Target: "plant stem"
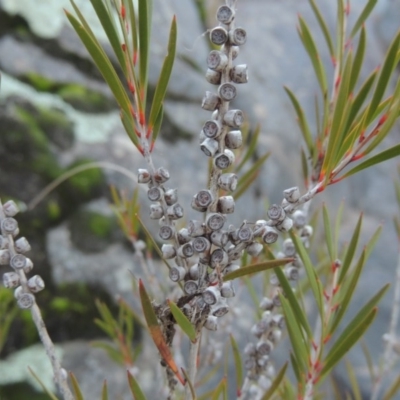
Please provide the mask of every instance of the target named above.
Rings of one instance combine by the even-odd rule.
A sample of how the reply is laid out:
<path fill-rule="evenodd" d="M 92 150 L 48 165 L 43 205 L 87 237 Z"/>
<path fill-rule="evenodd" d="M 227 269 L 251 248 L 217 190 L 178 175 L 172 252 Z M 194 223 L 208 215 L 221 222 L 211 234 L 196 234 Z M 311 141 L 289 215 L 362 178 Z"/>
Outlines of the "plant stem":
<path fill-rule="evenodd" d="M 197 373 L 197 360 L 201 339 L 201 330 L 199 330 L 197 334 L 195 342 L 191 342 L 190 345 L 189 361 L 188 368 L 188 375 L 189 379 L 193 386 L 195 385 L 195 381 Z M 189 384 L 186 384 L 185 389 L 185 400 L 189 400 L 192 396 Z"/>

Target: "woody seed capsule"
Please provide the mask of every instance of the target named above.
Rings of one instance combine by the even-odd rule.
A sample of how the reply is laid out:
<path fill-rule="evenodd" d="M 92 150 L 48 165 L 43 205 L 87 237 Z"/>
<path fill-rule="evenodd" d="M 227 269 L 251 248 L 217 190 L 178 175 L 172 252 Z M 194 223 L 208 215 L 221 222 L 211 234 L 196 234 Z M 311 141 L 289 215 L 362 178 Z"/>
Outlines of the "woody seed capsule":
<path fill-rule="evenodd" d="M 212 306 L 211 310 L 211 314 L 219 318 L 223 316 L 230 311 L 225 298 L 220 298 L 217 303 Z"/>
<path fill-rule="evenodd" d="M 263 241 L 267 244 L 271 244 L 276 242 L 278 238 L 279 234 L 278 233 L 274 228 L 267 226 L 266 225 L 264 233 L 262 237 Z"/>
<path fill-rule="evenodd" d="M 238 264 L 236 264 L 231 263 L 227 265 L 223 270 L 224 275 L 229 274 L 227 273 L 233 272 L 241 268 L 240 267 Z"/>
<path fill-rule="evenodd" d="M 212 286 L 210 287 L 209 287 L 203 292 L 202 297 L 205 303 L 211 305 L 215 304 L 219 299 L 221 295 L 219 290 L 216 286 Z"/>
<path fill-rule="evenodd" d="M 138 172 L 138 183 L 146 183 L 150 182 L 151 178 L 151 175 L 148 170 L 144 169 L 139 169 Z"/>
<path fill-rule="evenodd" d="M 193 280 L 198 280 L 200 276 L 200 271 L 199 264 L 197 263 L 193 265 L 192 265 L 189 270 L 189 277 Z"/>
<path fill-rule="evenodd" d="M 234 212 L 235 206 L 235 202 L 233 197 L 231 196 L 222 196 L 218 199 L 217 208 L 218 212 L 222 213 L 223 214 L 230 214 Z"/>
<path fill-rule="evenodd" d="M 205 95 L 203 98 L 201 107 L 205 110 L 209 111 L 213 111 L 217 109 L 220 104 L 221 100 L 217 94 L 207 91 L 206 91 Z"/>
<path fill-rule="evenodd" d="M 168 225 L 164 225 L 163 227 L 162 225 L 159 231 L 159 237 L 163 240 L 169 240 L 173 237 L 174 233 L 174 229 L 170 226 Z"/>
<path fill-rule="evenodd" d="M 6 288 L 13 288 L 17 287 L 20 283 L 19 275 L 17 273 L 13 272 L 3 273 L 3 283 Z"/>
<path fill-rule="evenodd" d="M 282 248 L 285 255 L 285 256 L 290 257 L 295 255 L 296 253 L 296 249 L 292 239 L 288 238 L 283 242 Z"/>
<path fill-rule="evenodd" d="M 13 200 L 10 200 L 3 204 L 3 208 L 4 214 L 8 217 L 12 217 L 14 216 L 20 211 L 17 205 Z"/>
<path fill-rule="evenodd" d="M 292 267 L 285 268 L 284 273 L 285 271 L 285 275 L 289 280 L 296 281 L 299 279 L 299 272 L 298 268 L 292 266 Z"/>
<path fill-rule="evenodd" d="M 239 259 L 242 255 L 243 251 L 244 250 L 235 246 L 232 246 L 228 251 L 228 256 L 230 261 L 236 260 Z"/>
<path fill-rule="evenodd" d="M 205 328 L 212 331 L 216 331 L 218 327 L 218 319 L 216 316 L 210 315 L 209 315 L 204 325 Z"/>
<path fill-rule="evenodd" d="M 210 41 L 215 44 L 218 45 L 223 45 L 228 39 L 228 33 L 225 28 L 220 27 L 216 27 L 210 31 Z"/>
<path fill-rule="evenodd" d="M 31 247 L 28 241 L 25 237 L 22 237 L 17 240 L 16 240 L 14 244 L 15 246 L 15 250 L 19 253 L 23 253 L 27 252 L 31 250 Z"/>
<path fill-rule="evenodd" d="M 291 218 L 286 217 L 283 221 L 277 224 L 276 227 L 279 231 L 284 232 L 288 232 L 293 226 L 293 222 Z"/>
<path fill-rule="evenodd" d="M 236 174 L 232 173 L 224 173 L 219 176 L 218 180 L 218 184 L 219 188 L 220 188 L 227 191 L 233 191 L 235 190 L 237 186 L 238 178 Z"/>
<path fill-rule="evenodd" d="M 228 233 L 220 230 L 216 231 L 213 231 L 210 236 L 210 239 L 213 244 L 219 247 L 221 247 L 225 246 L 229 239 Z"/>
<path fill-rule="evenodd" d="M 257 257 L 262 251 L 264 247 L 263 246 L 261 243 L 255 242 L 251 242 L 246 248 L 247 253 L 251 256 L 253 257 Z"/>
<path fill-rule="evenodd" d="M 278 223 L 282 222 L 285 218 L 286 214 L 282 207 L 278 205 L 274 204 L 270 206 L 267 212 L 268 217 L 273 221 L 273 222 Z"/>
<path fill-rule="evenodd" d="M 187 228 L 182 228 L 178 231 L 177 238 L 180 245 L 184 244 L 190 241 L 191 239 Z"/>
<path fill-rule="evenodd" d="M 8 248 L 9 242 L 8 238 L 4 236 L 0 235 L 0 250 Z"/>
<path fill-rule="evenodd" d="M 218 91 L 220 98 L 221 98 L 226 101 L 231 101 L 235 98 L 237 93 L 236 88 L 233 84 L 229 83 L 223 83 L 223 84 L 219 86 Z"/>
<path fill-rule="evenodd" d="M 193 241 L 192 244 L 194 251 L 198 253 L 202 253 L 207 251 L 210 249 L 211 245 L 209 241 L 205 237 L 201 236 L 200 237 L 196 237 Z"/>
<path fill-rule="evenodd" d="M 178 199 L 178 196 L 177 189 L 169 189 L 165 192 L 164 197 L 165 200 L 167 205 L 172 205 L 176 203 Z"/>
<path fill-rule="evenodd" d="M 224 116 L 224 122 L 229 126 L 235 128 L 240 128 L 244 121 L 244 115 L 242 111 L 240 110 L 231 109 L 226 112 Z"/>
<path fill-rule="evenodd" d="M 210 138 L 206 138 L 201 142 L 200 147 L 201 151 L 207 156 L 209 157 L 213 157 L 216 153 L 218 149 L 218 142 L 215 140 Z"/>
<path fill-rule="evenodd" d="M 237 149 L 241 147 L 242 145 L 242 134 L 240 130 L 235 130 L 227 133 L 225 137 L 225 145 L 230 149 Z"/>
<path fill-rule="evenodd" d="M 235 14 L 233 9 L 226 5 L 223 5 L 218 8 L 216 16 L 218 21 L 224 24 L 229 24 L 233 21 Z"/>
<path fill-rule="evenodd" d="M 237 235 L 238 239 L 242 242 L 251 242 L 253 238 L 253 233 L 250 227 L 246 225 L 244 225 L 238 230 Z"/>
<path fill-rule="evenodd" d="M 292 215 L 291 217 L 295 228 L 299 229 L 304 227 L 307 221 L 306 215 L 305 215 L 304 211 L 300 210 L 296 210 Z"/>
<path fill-rule="evenodd" d="M 179 256 L 184 258 L 188 258 L 193 256 L 194 252 L 193 248 L 190 242 L 183 245 L 178 248 L 178 254 Z"/>
<path fill-rule="evenodd" d="M 154 178 L 157 183 L 163 183 L 167 181 L 170 177 L 168 170 L 163 167 L 161 167 L 157 169 L 154 175 Z"/>
<path fill-rule="evenodd" d="M 205 77 L 208 82 L 214 85 L 220 85 L 222 73 L 218 71 L 213 70 L 209 68 L 208 68 L 206 72 L 206 73 Z"/>
<path fill-rule="evenodd" d="M 162 206 L 158 203 L 156 204 L 151 204 L 150 207 L 150 218 L 153 219 L 159 219 L 163 217 L 163 210 Z"/>
<path fill-rule="evenodd" d="M 176 251 L 175 247 L 171 244 L 163 244 L 161 249 L 162 253 L 164 259 L 171 259 L 176 256 Z"/>
<path fill-rule="evenodd" d="M 173 266 L 169 271 L 169 275 L 170 279 L 174 282 L 177 282 L 183 280 L 186 273 L 186 272 L 185 268 L 178 266 Z"/>
<path fill-rule="evenodd" d="M 223 215 L 218 213 L 211 213 L 213 214 L 209 214 L 206 221 L 206 225 L 210 230 L 215 231 L 216 231 L 222 228 L 225 222 L 225 219 Z"/>
<path fill-rule="evenodd" d="M 17 301 L 19 308 L 24 309 L 30 309 L 33 305 L 35 301 L 34 295 L 30 293 L 22 293 L 19 297 Z"/>
<path fill-rule="evenodd" d="M 225 149 L 223 153 L 218 154 L 214 157 L 213 162 L 215 167 L 221 170 L 225 169 L 232 165 L 235 159 L 234 153 L 230 150 L 229 149 Z"/>
<path fill-rule="evenodd" d="M 45 284 L 43 280 L 39 275 L 35 275 L 28 280 L 27 284 L 30 290 L 34 293 L 36 293 L 44 289 L 45 288 Z"/>
<path fill-rule="evenodd" d="M 157 201 L 161 199 L 162 195 L 162 191 L 159 187 L 153 186 L 155 187 L 150 188 L 147 193 L 148 197 L 150 201 Z"/>
<path fill-rule="evenodd" d="M 269 355 L 273 349 L 273 345 L 269 340 L 265 341 L 262 340 L 258 342 L 256 348 L 257 349 L 257 353 L 262 356 Z"/>
<path fill-rule="evenodd" d="M 291 187 L 293 188 L 289 188 L 283 191 L 284 198 L 290 203 L 295 203 L 299 200 L 300 196 L 300 191 L 298 187 Z"/>
<path fill-rule="evenodd" d="M 11 217 L 6 217 L 8 218 L 4 218 L 1 223 L 1 229 L 7 234 L 14 234 L 14 233 L 18 228 L 18 223 L 15 219 Z"/>
<path fill-rule="evenodd" d="M 211 204 L 213 200 L 213 196 L 210 190 L 200 190 L 195 196 L 195 202 L 196 206 L 203 209 L 204 208 L 208 209 L 206 208 Z"/>
<path fill-rule="evenodd" d="M 230 76 L 232 81 L 237 84 L 246 83 L 248 82 L 248 74 L 247 65 L 245 64 L 240 64 L 242 65 L 237 65 L 232 68 L 230 72 Z"/>
<path fill-rule="evenodd" d="M 229 282 L 224 282 L 221 288 L 221 293 L 222 297 L 226 298 L 230 298 L 235 296 L 235 290 L 233 285 L 233 281 L 227 281 Z"/>
<path fill-rule="evenodd" d="M 217 248 L 211 253 L 211 257 L 210 268 L 214 268 L 218 267 L 223 268 L 227 265 L 228 265 L 229 260 L 228 255 L 223 249 L 219 248 Z"/>
<path fill-rule="evenodd" d="M 167 216 L 172 219 L 179 219 L 183 217 L 184 213 L 182 206 L 178 203 L 175 203 L 167 208 Z"/>
<path fill-rule="evenodd" d="M 195 237 L 204 235 L 206 231 L 206 230 L 205 226 L 203 222 L 198 220 L 190 220 L 188 226 L 188 233 L 191 237 Z"/>
<path fill-rule="evenodd" d="M 229 31 L 229 38 L 231 43 L 238 46 L 242 45 L 246 42 L 247 38 L 247 34 L 245 30 L 242 28 L 236 28 L 236 29 Z"/>
<path fill-rule="evenodd" d="M 11 256 L 10 257 L 10 253 L 8 249 L 2 249 L 4 250 L 0 250 L 0 265 L 5 265 L 9 264 Z"/>
<path fill-rule="evenodd" d="M 14 269 L 23 269 L 26 265 L 26 258 L 24 255 L 20 254 L 15 254 L 17 255 L 12 256 L 10 262 L 10 266 Z"/>
<path fill-rule="evenodd" d="M 207 121 L 206 121 L 202 129 L 203 132 L 205 136 L 211 138 L 215 138 L 219 136 L 221 132 L 221 127 L 217 120 L 209 120 Z"/>
<path fill-rule="evenodd" d="M 184 290 L 186 294 L 191 295 L 196 293 L 198 289 L 198 285 L 195 281 L 191 280 L 189 280 L 185 282 L 184 286 Z"/>
<path fill-rule="evenodd" d="M 266 297 L 264 297 L 261 301 L 259 305 L 259 307 L 260 309 L 265 311 L 268 310 L 272 310 L 274 306 L 272 300 Z"/>
<path fill-rule="evenodd" d="M 23 270 L 25 273 L 26 274 L 30 272 L 33 268 L 33 263 L 31 259 L 30 258 L 26 258 L 25 264 L 25 268 L 24 266 Z"/>
<path fill-rule="evenodd" d="M 214 50 L 209 53 L 209 54 L 207 58 L 207 65 L 209 69 L 220 72 L 224 70 L 228 63 L 228 58 L 226 54 L 220 51 Z"/>

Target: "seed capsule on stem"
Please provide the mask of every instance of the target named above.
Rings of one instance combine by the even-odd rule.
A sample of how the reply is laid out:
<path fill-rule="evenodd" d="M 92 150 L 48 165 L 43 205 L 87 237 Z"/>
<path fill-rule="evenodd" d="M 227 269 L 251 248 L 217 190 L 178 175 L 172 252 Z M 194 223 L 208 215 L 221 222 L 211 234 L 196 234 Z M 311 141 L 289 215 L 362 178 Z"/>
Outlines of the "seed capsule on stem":
<path fill-rule="evenodd" d="M 217 207 L 217 211 L 223 214 L 230 214 L 234 212 L 235 208 L 235 202 L 233 197 L 231 196 L 221 196 L 218 200 Z"/>
<path fill-rule="evenodd" d="M 5 265 L 9 264 L 11 257 L 10 253 L 8 249 L 2 249 L 4 250 L 0 250 L 0 265 Z"/>
<path fill-rule="evenodd" d="M 18 224 L 17 220 L 11 217 L 6 217 L 8 218 L 4 218 L 1 223 L 1 228 L 4 233 L 14 235 L 14 234 L 18 229 Z"/>
<path fill-rule="evenodd" d="M 156 186 L 152 186 L 148 191 L 147 194 L 150 201 L 159 201 L 162 197 L 163 193 L 162 189 Z"/>
<path fill-rule="evenodd" d="M 227 281 L 229 282 L 224 282 L 220 290 L 221 294 L 222 297 L 226 298 L 230 298 L 235 296 L 235 291 L 233 283 L 233 281 Z"/>
<path fill-rule="evenodd" d="M 172 189 L 168 189 L 164 194 L 164 198 L 166 202 L 167 205 L 171 205 L 175 204 L 178 200 L 178 193 L 176 188 Z"/>
<path fill-rule="evenodd" d="M 198 285 L 197 282 L 193 281 L 194 280 L 189 280 L 185 282 L 184 286 L 184 290 L 186 294 L 191 295 L 196 293 L 198 289 Z"/>
<path fill-rule="evenodd" d="M 163 209 L 160 203 L 156 203 L 158 204 L 151 204 L 150 207 L 150 218 L 153 219 L 158 219 L 162 218 L 164 213 L 163 210 Z"/>
<path fill-rule="evenodd" d="M 3 204 L 3 208 L 4 214 L 8 217 L 12 217 L 14 216 L 20 211 L 18 206 L 17 205 L 13 200 L 10 200 Z"/>
<path fill-rule="evenodd" d="M 225 298 L 219 298 L 216 304 L 213 305 L 211 309 L 211 314 L 219 318 L 223 316 L 230 311 Z"/>
<path fill-rule="evenodd" d="M 215 231 L 216 231 L 222 228 L 225 222 L 225 218 L 222 214 L 216 213 L 212 213 L 207 216 L 206 225 L 210 230 Z"/>
<path fill-rule="evenodd" d="M 209 315 L 204 325 L 205 328 L 212 331 L 216 331 L 218 327 L 218 319 L 216 316 L 210 315 Z"/>
<path fill-rule="evenodd" d="M 241 257 L 243 253 L 243 249 L 236 246 L 232 246 L 228 251 L 228 253 L 229 261 L 233 261 L 238 259 L 241 258 Z"/>
<path fill-rule="evenodd" d="M 219 136 L 221 132 L 221 126 L 219 122 L 215 120 L 209 120 L 204 123 L 202 130 L 205 136 L 213 139 Z"/>
<path fill-rule="evenodd" d="M 219 247 L 221 247 L 225 246 L 229 239 L 228 233 L 220 230 L 216 231 L 213 231 L 210 236 L 210 239 L 213 244 Z"/>
<path fill-rule="evenodd" d="M 227 30 L 222 27 L 216 27 L 210 31 L 210 41 L 215 44 L 221 46 L 219 45 L 223 45 L 228 39 L 228 34 Z"/>
<path fill-rule="evenodd" d="M 212 286 L 210 287 L 209 287 L 203 292 L 202 297 L 205 303 L 211 305 L 216 304 L 219 299 L 221 296 L 220 292 L 217 286 Z"/>
<path fill-rule="evenodd" d="M 178 250 L 177 254 L 181 257 L 185 258 L 189 258 L 193 256 L 194 252 L 193 248 L 190 242 L 179 247 Z"/>
<path fill-rule="evenodd" d="M 171 244 L 163 244 L 161 248 L 162 254 L 164 259 L 171 259 L 176 256 L 176 251 L 175 247 Z"/>
<path fill-rule="evenodd" d="M 35 275 L 28 280 L 27 284 L 31 292 L 36 293 L 44 289 L 45 288 L 45 284 L 43 280 L 39 275 Z"/>
<path fill-rule="evenodd" d="M 238 231 L 237 234 L 238 240 L 242 242 L 251 242 L 253 239 L 253 234 L 252 230 L 248 225 L 244 224 Z"/>
<path fill-rule="evenodd" d="M 286 214 L 282 207 L 276 204 L 274 204 L 270 206 L 267 212 L 268 217 L 275 223 L 277 224 L 281 222 L 285 219 L 286 215 Z"/>
<path fill-rule="evenodd" d="M 20 237 L 19 239 L 15 241 L 14 246 L 15 246 L 15 250 L 19 253 L 25 253 L 31 250 L 31 247 L 28 241 L 25 237 Z"/>
<path fill-rule="evenodd" d="M 168 170 L 163 167 L 161 167 L 157 169 L 154 175 L 154 178 L 157 183 L 163 183 L 167 181 L 170 177 Z"/>
<path fill-rule="evenodd" d="M 242 28 L 239 27 L 235 29 L 230 31 L 229 32 L 229 39 L 231 43 L 235 45 L 240 46 L 246 43 L 247 38 L 247 34 L 245 30 Z"/>
<path fill-rule="evenodd" d="M 221 83 L 221 79 L 222 73 L 218 71 L 213 70 L 209 68 L 208 68 L 205 75 L 206 80 L 210 83 L 214 85 L 220 85 Z"/>
<path fill-rule="evenodd" d="M 17 304 L 21 309 L 29 309 L 34 305 L 35 301 L 34 295 L 30 293 L 23 293 L 18 297 Z"/>
<path fill-rule="evenodd" d="M 213 196 L 210 190 L 200 190 L 194 197 L 195 204 L 198 208 L 205 209 L 210 206 L 213 201 Z"/>
<path fill-rule="evenodd" d="M 293 222 L 291 218 L 286 217 L 284 220 L 276 225 L 276 229 L 277 229 L 282 232 L 288 232 L 293 226 Z"/>
<path fill-rule="evenodd" d="M 174 282 L 177 282 L 183 280 L 185 276 L 186 272 L 185 268 L 180 266 L 173 266 L 169 271 L 169 275 L 170 279 Z"/>
<path fill-rule="evenodd" d="M 173 238 L 175 231 L 172 226 L 166 225 L 164 225 L 160 227 L 159 233 L 159 237 L 163 240 L 169 240 L 172 238 Z"/>
<path fill-rule="evenodd" d="M 190 241 L 191 239 L 187 228 L 182 228 L 178 231 L 177 238 L 180 245 L 184 244 Z"/>
<path fill-rule="evenodd" d="M 249 82 L 248 81 L 248 72 L 247 65 L 245 64 L 235 65 L 231 70 L 230 73 L 231 80 L 235 83 L 240 84 Z"/>
<path fill-rule="evenodd" d="M 224 122 L 229 126 L 235 128 L 240 128 L 244 121 L 244 115 L 242 111 L 240 110 L 231 109 L 226 112 L 224 116 Z"/>
<path fill-rule="evenodd" d="M 285 239 L 282 245 L 283 253 L 286 255 L 284 256 L 290 257 L 294 256 L 296 253 L 296 249 L 292 239 L 288 238 L 286 239 Z"/>
<path fill-rule="evenodd" d="M 194 239 L 192 243 L 193 248 L 196 253 L 202 253 L 206 252 L 210 249 L 211 245 L 209 240 L 202 236 L 199 236 Z"/>
<path fill-rule="evenodd" d="M 0 250 L 7 249 L 9 245 L 9 241 L 7 237 L 5 236 L 0 235 Z"/>
<path fill-rule="evenodd" d="M 167 216 L 172 219 L 174 220 L 179 219 L 183 217 L 184 213 L 183 207 L 178 203 L 176 203 L 172 205 L 167 207 Z"/>
<path fill-rule="evenodd" d="M 23 269 L 26 265 L 26 257 L 22 254 L 17 254 L 13 256 L 12 256 L 10 260 L 10 266 L 14 269 Z"/>
<path fill-rule="evenodd" d="M 228 63 L 228 58 L 226 54 L 220 51 L 214 50 L 212 50 L 209 54 L 207 58 L 207 65 L 209 69 L 220 72 L 224 70 Z"/>
<path fill-rule="evenodd" d="M 279 235 L 277 231 L 272 227 L 266 226 L 262 237 L 263 241 L 267 244 L 271 244 L 276 242 L 278 238 Z"/>
<path fill-rule="evenodd" d="M 224 83 L 220 85 L 218 89 L 218 93 L 221 99 L 227 101 L 231 101 L 236 97 L 237 93 L 236 86 L 231 83 L 227 82 L 229 83 Z"/>
<path fill-rule="evenodd" d="M 206 229 L 205 225 L 202 221 L 196 220 L 190 220 L 188 226 L 188 232 L 191 237 L 195 237 L 204 235 L 206 231 Z"/>
<path fill-rule="evenodd" d="M 232 263 L 229 263 L 223 270 L 223 274 L 226 275 L 228 273 L 233 272 L 239 269 L 240 269 L 240 265 Z"/>
<path fill-rule="evenodd" d="M 220 268 L 224 268 L 229 262 L 228 254 L 222 249 L 220 248 L 216 248 L 211 254 L 211 260 L 210 267 L 213 268 L 219 267 Z"/>
<path fill-rule="evenodd" d="M 295 203 L 299 200 L 300 196 L 300 191 L 298 187 L 291 187 L 293 188 L 289 188 L 283 191 L 284 198 L 290 203 Z"/>
<path fill-rule="evenodd" d="M 139 169 L 138 172 L 138 183 L 146 183 L 150 182 L 151 178 L 151 175 L 148 170 L 144 169 Z"/>
<path fill-rule="evenodd" d="M 233 191 L 235 190 L 237 186 L 238 178 L 236 174 L 232 173 L 224 173 L 219 176 L 218 180 L 218 184 L 219 188 L 220 188 L 227 191 Z"/>
<path fill-rule="evenodd" d="M 214 157 L 213 162 L 215 167 L 221 170 L 225 169 L 232 165 L 235 159 L 234 153 L 230 150 L 229 149 L 225 149 L 223 153 L 218 154 Z"/>
<path fill-rule="evenodd" d="M 261 243 L 255 242 L 251 242 L 246 248 L 246 250 L 249 255 L 253 257 L 257 257 L 262 251 L 264 247 Z"/>
<path fill-rule="evenodd" d="M 241 147 L 242 145 L 242 134 L 240 130 L 235 130 L 228 132 L 225 137 L 225 145 L 230 149 L 237 149 Z"/>
<path fill-rule="evenodd" d="M 209 157 L 213 157 L 216 153 L 218 150 L 218 143 L 215 139 L 207 138 L 201 142 L 200 147 L 201 151 L 207 156 Z"/>
<path fill-rule="evenodd" d="M 226 5 L 223 5 L 218 8 L 216 15 L 218 21 L 226 25 L 230 24 L 233 20 L 235 16 L 235 14 L 234 10 L 230 7 Z"/>
<path fill-rule="evenodd" d="M 197 281 L 199 279 L 200 275 L 200 268 L 198 263 L 196 263 L 191 266 L 189 270 L 189 275 L 190 279 Z"/>
<path fill-rule="evenodd" d="M 14 272 L 3 273 L 3 283 L 6 288 L 14 288 L 20 285 L 20 279 L 18 274 Z"/>

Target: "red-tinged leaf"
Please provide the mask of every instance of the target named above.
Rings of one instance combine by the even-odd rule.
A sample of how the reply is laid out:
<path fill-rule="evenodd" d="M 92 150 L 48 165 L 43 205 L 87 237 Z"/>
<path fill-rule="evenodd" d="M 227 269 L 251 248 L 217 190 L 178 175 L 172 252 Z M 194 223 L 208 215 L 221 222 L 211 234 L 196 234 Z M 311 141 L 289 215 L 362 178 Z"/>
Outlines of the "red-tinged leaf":
<path fill-rule="evenodd" d="M 132 374 L 128 371 L 127 370 L 127 375 L 130 391 L 131 389 L 132 396 L 133 394 L 135 400 L 147 400 L 139 384 Z"/>
<path fill-rule="evenodd" d="M 183 386 L 185 385 L 185 381 L 176 365 L 171 353 L 170 349 L 166 343 L 161 329 L 158 323 L 158 320 L 153 308 L 151 301 L 147 293 L 143 284 L 142 280 L 139 280 L 139 289 L 141 302 L 143 311 L 147 324 L 150 334 L 165 363 L 167 364 L 174 373 Z"/>
<path fill-rule="evenodd" d="M 175 303 L 169 300 L 168 299 L 168 303 L 170 307 L 171 312 L 175 319 L 176 323 L 180 326 L 183 331 L 189 338 L 192 342 L 196 342 L 196 332 L 195 328 L 182 311 Z"/>
<path fill-rule="evenodd" d="M 282 259 L 271 260 L 259 263 L 246 266 L 229 273 L 224 276 L 223 279 L 225 281 L 236 279 L 236 278 L 245 276 L 260 272 L 277 267 L 278 266 L 284 265 L 288 263 L 293 262 L 294 258 L 286 258 Z"/>
<path fill-rule="evenodd" d="M 181 369 L 186 381 L 186 384 L 189 385 L 190 393 L 191 391 L 192 400 L 196 400 L 197 398 L 193 384 L 190 380 L 188 375 L 185 369 L 181 368 Z"/>
<path fill-rule="evenodd" d="M 83 395 L 79 386 L 79 384 L 74 374 L 72 373 L 69 374 L 69 375 L 75 397 L 76 400 L 84 400 L 84 399 Z"/>

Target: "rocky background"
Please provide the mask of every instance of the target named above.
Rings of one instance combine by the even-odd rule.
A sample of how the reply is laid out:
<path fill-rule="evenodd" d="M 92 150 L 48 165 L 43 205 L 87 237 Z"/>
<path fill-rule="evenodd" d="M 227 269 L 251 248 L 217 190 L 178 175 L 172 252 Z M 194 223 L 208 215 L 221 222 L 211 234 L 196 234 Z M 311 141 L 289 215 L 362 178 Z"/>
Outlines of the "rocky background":
<path fill-rule="evenodd" d="M 100 350 L 91 348 L 87 341 L 102 334 L 91 321 L 98 316 L 92 301 L 94 297 L 102 299 L 115 310 L 115 297 L 121 295 L 134 305 L 130 270 L 140 277 L 131 248 L 126 242 L 110 209 L 109 184 L 131 191 L 137 186 L 132 179 L 114 169 L 111 164 L 121 166 L 134 173 L 145 164 L 120 125 L 118 110 L 110 93 L 76 35 L 69 26 L 62 9 L 72 9 L 67 0 L 0 0 L 0 68 L 2 76 L 0 95 L 0 199 L 16 198 L 25 210 L 20 216 L 21 232 L 32 244 L 32 255 L 36 270 L 46 281 L 47 289 L 38 296 L 51 335 L 58 344 L 66 368 L 74 371 L 88 400 L 99 398 L 100 384 L 107 377 L 111 399 L 131 398 L 126 393 L 125 373 Z M 303 15 L 316 35 L 317 43 L 324 45 L 307 0 L 238 0 L 237 23 L 248 31 L 248 39 L 239 56 L 240 63 L 247 63 L 250 71 L 250 83 L 239 88 L 237 107 L 245 110 L 251 125 L 261 124 L 262 132 L 257 153 L 272 152 L 256 183 L 238 203 L 233 222 L 260 219 L 265 214 L 265 203 L 281 201 L 283 189 L 301 183 L 299 151 L 302 141 L 291 105 L 283 90 L 283 85 L 289 86 L 299 98 L 312 122 L 315 94 L 318 90 L 311 65 L 296 33 L 297 13 Z M 154 158 L 157 164 L 167 167 L 171 174 L 171 184 L 179 188 L 180 198 L 189 218 L 195 214 L 189 208 L 191 196 L 206 183 L 207 163 L 199 149 L 197 137 L 203 123 L 209 116 L 200 106 L 203 93 L 211 88 L 202 76 L 208 51 L 207 35 L 193 0 L 155 0 L 150 79 L 155 84 L 165 52 L 168 27 L 173 13 L 178 17 L 178 54 L 165 106 L 166 116 Z M 371 169 L 328 189 L 313 205 L 326 201 L 333 216 L 341 201 L 346 201 L 342 240 L 347 241 L 361 211 L 366 213 L 361 243 L 365 243 L 379 225 L 383 227 L 382 234 L 363 274 L 350 311 L 350 316 L 381 286 L 394 280 L 398 251 L 392 219 L 398 211 L 392 183 L 396 176 L 396 160 Z M 15 321 L 0 357 L 0 399 L 42 398 L 40 392 L 30 392 L 32 380 L 25 365 L 32 365 L 49 386 L 51 381 L 41 348 L 28 318 L 22 316 Z M 379 65 L 391 39 L 400 26 L 400 0 L 380 0 L 368 24 L 368 47 L 363 77 Z M 383 301 L 374 327 L 368 332 L 365 342 L 375 361 L 382 352 L 382 335 L 388 327 L 393 295 L 391 290 Z M 47 185 L 73 168 L 91 161 L 103 161 L 102 168 L 87 169 L 65 181 L 37 203 L 36 198 Z M 368 398 L 370 379 L 362 351 L 357 346 L 348 358 L 355 365 L 364 397 Z M 144 352 L 140 366 L 144 388 L 149 390 L 155 377 L 151 368 L 157 360 L 155 349 Z M 104 36 L 87 0 L 75 1 L 89 18 L 96 35 Z M 334 26 L 336 10 L 334 1 L 319 1 L 330 25 Z M 366 0 L 353 0 L 351 18 L 356 19 Z M 213 12 L 220 3 L 210 0 L 207 4 L 210 28 L 214 23 Z M 240 324 L 238 340 L 243 343 L 250 337 L 245 322 Z M 382 147 L 399 142 L 398 124 Z M 347 378 L 343 368 L 337 368 L 337 378 L 345 387 Z M 281 355 L 276 351 L 279 363 L 288 356 L 284 349 Z M 328 54 L 322 53 L 329 65 Z M 141 340 L 138 328 L 136 339 Z"/>

